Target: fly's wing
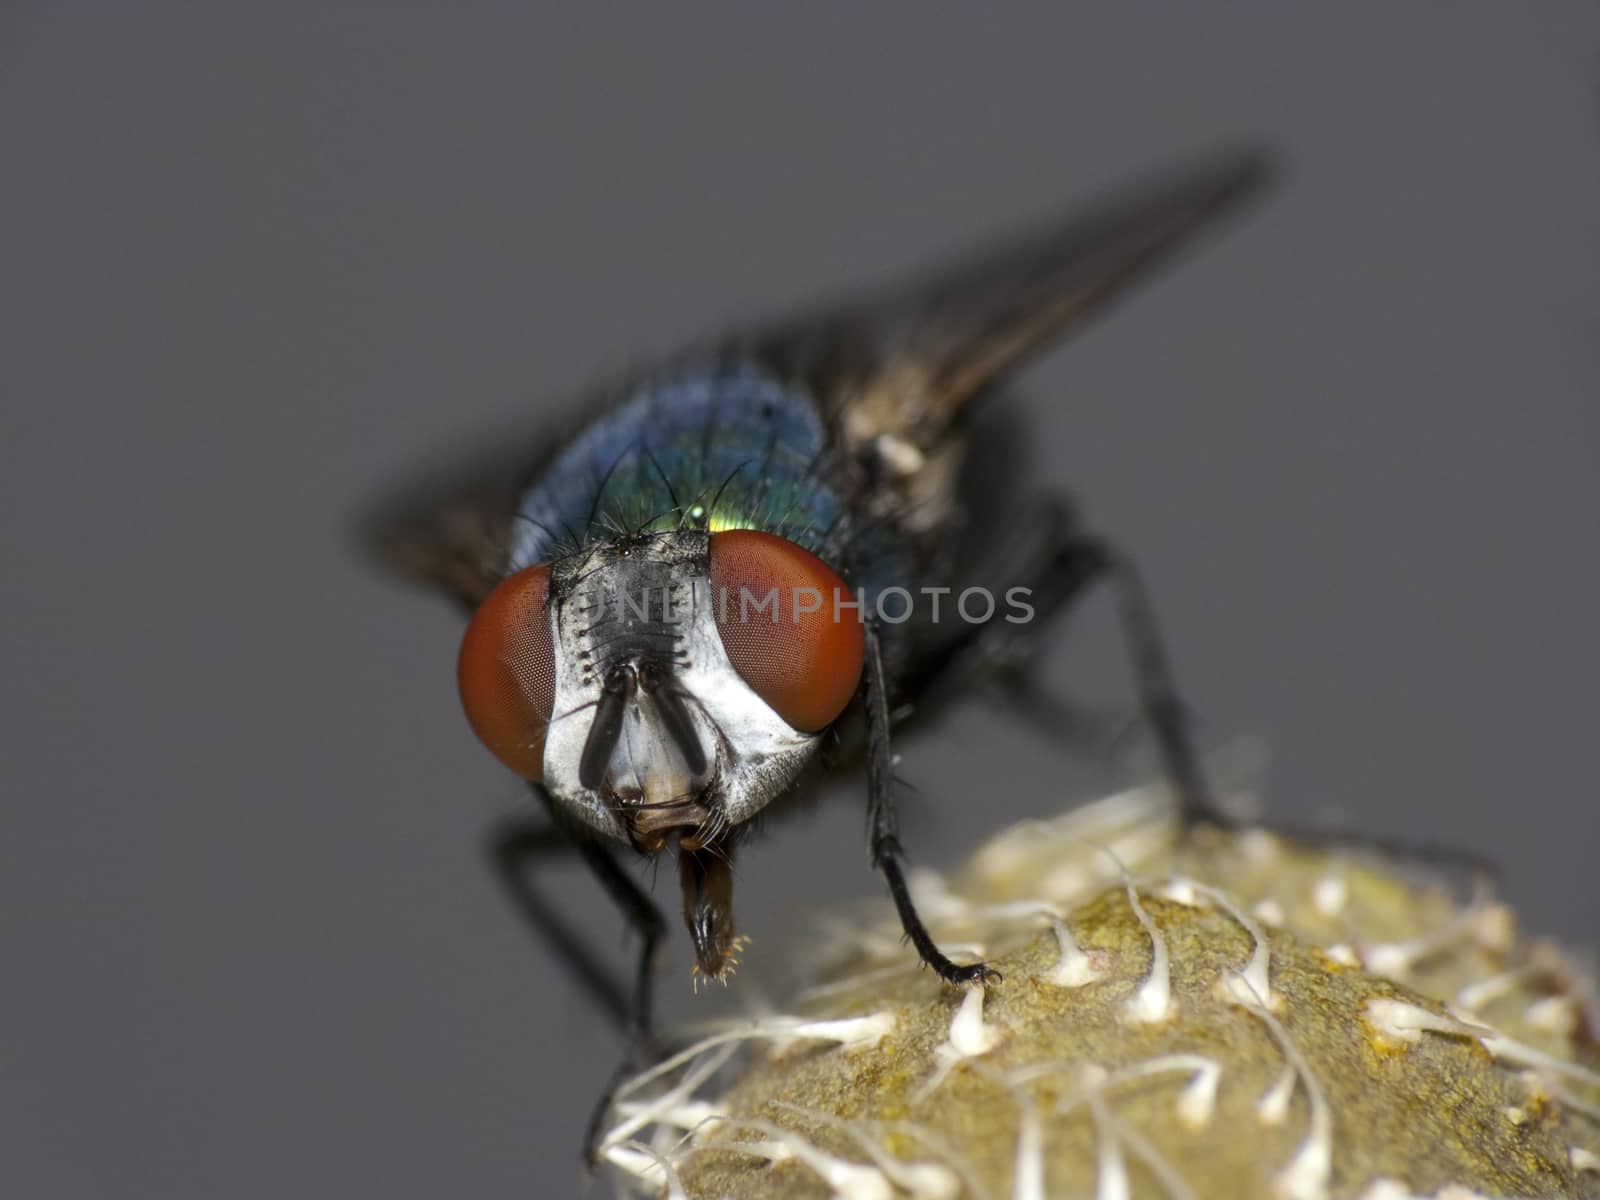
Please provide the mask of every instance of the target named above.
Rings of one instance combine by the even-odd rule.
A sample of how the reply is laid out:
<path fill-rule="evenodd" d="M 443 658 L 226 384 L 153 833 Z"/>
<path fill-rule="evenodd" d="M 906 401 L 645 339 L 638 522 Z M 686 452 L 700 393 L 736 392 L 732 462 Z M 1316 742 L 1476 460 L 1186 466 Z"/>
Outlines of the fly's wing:
<path fill-rule="evenodd" d="M 357 537 L 363 549 L 385 569 L 441 589 L 472 611 L 504 577 L 506 560 L 519 499 L 563 445 L 564 428 L 552 431 L 548 423 L 538 430 L 511 429 L 446 463 L 445 468 L 408 480 L 357 518 Z"/>
<path fill-rule="evenodd" d="M 1269 157 L 1260 150 L 1214 156 L 1158 175 L 1036 230 L 828 316 L 776 329 L 756 343 L 759 355 L 809 384 L 813 394 L 825 402 L 853 450 L 885 435 L 914 450 L 926 451 L 939 441 L 971 399 L 1032 356 L 1080 326 L 1199 231 L 1262 188 L 1271 174 Z"/>
<path fill-rule="evenodd" d="M 896 510 L 921 512 L 934 523 L 948 492 L 950 455 L 931 455 L 969 400 L 1021 362 L 1078 325 L 1198 230 L 1259 188 L 1269 173 L 1264 154 L 1251 152 L 1218 157 L 1161 176 L 1037 232 L 855 305 L 692 352 L 667 367 L 730 356 L 764 363 L 811 393 L 847 454 L 876 447 L 899 483 L 880 499 Z M 471 609 L 500 581 L 518 500 L 564 441 L 548 435 L 501 437 L 491 451 L 377 509 L 365 522 L 363 541 L 388 568 L 441 587 Z M 583 416 L 594 416 L 627 392 L 621 389 L 595 399 Z"/>

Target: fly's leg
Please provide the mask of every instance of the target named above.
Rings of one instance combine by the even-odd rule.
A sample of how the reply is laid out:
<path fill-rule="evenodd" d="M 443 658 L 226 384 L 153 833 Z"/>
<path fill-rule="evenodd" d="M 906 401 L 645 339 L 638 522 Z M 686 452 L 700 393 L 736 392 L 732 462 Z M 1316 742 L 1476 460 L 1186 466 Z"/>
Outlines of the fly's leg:
<path fill-rule="evenodd" d="M 549 942 L 576 977 L 631 1039 L 649 1041 L 652 1036 L 652 998 L 655 958 L 666 928 L 661 912 L 650 897 L 604 846 L 581 836 L 571 836 L 554 826 L 533 826 L 516 821 L 493 832 L 487 851 L 496 873 L 522 915 Z M 531 887 L 529 866 L 535 859 L 557 853 L 577 853 L 617 906 L 642 943 L 631 994 L 623 990 L 594 956 L 580 935 L 559 921 L 548 902 Z"/>
<path fill-rule="evenodd" d="M 1181 816 L 1186 828 L 1201 823 L 1231 825 L 1214 805 L 1188 730 L 1186 718 L 1146 586 L 1133 563 L 1103 539 L 1075 529 L 1064 506 L 1052 506 L 1048 513 L 1049 535 L 1028 582 L 1035 617 L 1028 623 L 1014 623 L 997 618 L 964 628 L 911 684 L 913 697 L 934 697 L 975 676 L 1014 670 L 1035 646 L 1046 621 L 1072 607 L 1097 582 L 1105 582 L 1113 591 L 1142 716 L 1152 731 L 1167 774 L 1178 792 Z"/>
<path fill-rule="evenodd" d="M 1104 577 L 1114 593 L 1141 710 L 1153 733 L 1167 773 L 1178 793 L 1181 819 L 1188 829 L 1201 822 L 1230 827 L 1232 821 L 1222 815 L 1213 802 L 1188 727 L 1188 716 L 1176 688 L 1174 676 L 1144 580 L 1131 560 L 1098 538 L 1079 538 L 1067 544 L 1062 553 L 1088 581 Z"/>
<path fill-rule="evenodd" d="M 1097 581 L 1104 580 L 1114 589 L 1143 716 L 1154 732 L 1166 771 L 1176 786 L 1186 828 L 1203 822 L 1226 827 L 1235 823 L 1215 809 L 1188 734 L 1186 712 L 1180 701 L 1145 584 L 1131 562 L 1107 543 L 1076 528 L 1066 505 L 1052 504 L 1038 520 L 1035 537 L 1037 565 L 1027 572 L 1035 614 L 1032 622 L 1016 624 L 997 619 L 967 627 L 930 657 L 928 666 L 910 680 L 908 692 L 919 706 L 932 705 L 978 680 L 1013 674 L 1030 662 L 1050 618 L 1062 614 Z M 1392 837 L 1331 831 L 1273 821 L 1271 830 L 1313 846 L 1371 851 L 1426 867 L 1444 867 L 1467 871 L 1475 889 L 1490 886 L 1499 877 L 1499 867 L 1486 857 L 1450 847 Z M 1028 693 L 1027 703 L 1047 703 Z"/>
<path fill-rule="evenodd" d="M 881 652 L 875 626 L 869 621 L 865 626 L 865 662 L 867 734 L 868 834 L 872 866 L 884 876 L 906 935 L 916 949 L 921 960 L 949 984 L 998 982 L 1001 974 L 982 963 L 958 965 L 940 951 L 917 913 L 904 878 L 894 795 L 890 741 L 890 721 Z"/>
<path fill-rule="evenodd" d="M 653 986 L 657 953 L 666 928 L 659 907 L 605 846 L 583 836 L 569 837 L 553 826 L 532 827 L 519 823 L 503 827 L 491 836 L 488 849 L 494 869 L 524 917 L 550 943 L 582 985 L 589 990 L 624 1031 L 629 1042 L 626 1054 L 608 1081 L 589 1118 L 584 1139 L 584 1156 L 591 1166 L 596 1163 L 605 1119 L 617 1087 L 630 1075 L 653 1062 L 658 1054 L 653 1029 Z M 561 922 L 544 899 L 531 888 L 529 866 L 534 859 L 562 850 L 577 853 L 642 940 L 631 992 L 625 992 L 588 949 L 581 937 Z"/>

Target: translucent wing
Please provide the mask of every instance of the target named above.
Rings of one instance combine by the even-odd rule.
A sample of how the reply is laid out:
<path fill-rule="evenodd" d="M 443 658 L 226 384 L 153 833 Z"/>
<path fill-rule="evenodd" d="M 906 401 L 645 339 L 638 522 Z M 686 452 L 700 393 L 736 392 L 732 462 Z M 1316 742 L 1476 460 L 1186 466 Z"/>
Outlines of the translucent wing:
<path fill-rule="evenodd" d="M 929 451 L 944 438 L 966 404 L 1020 364 L 1081 325 L 1193 235 L 1258 190 L 1271 175 L 1267 155 L 1253 150 L 1215 156 L 1153 177 L 1050 224 L 896 286 L 808 317 L 727 339 L 666 365 L 670 368 L 694 361 L 740 359 L 765 365 L 810 394 L 848 453 L 888 438 L 915 452 Z M 441 587 L 472 608 L 501 577 L 518 499 L 564 440 L 547 432 L 544 436 L 500 438 L 489 452 L 379 508 L 365 523 L 364 540 L 390 568 Z M 578 416 L 590 419 L 627 393 L 624 387 L 594 398 Z"/>
<path fill-rule="evenodd" d="M 1199 231 L 1260 190 L 1272 174 L 1270 156 L 1252 148 L 1212 157 L 1155 175 L 1041 227 L 935 269 L 924 276 L 814 320 L 775 329 L 757 343 L 759 355 L 811 384 L 815 394 L 840 406 L 845 430 L 854 441 L 889 434 L 923 450 L 936 443 L 970 400 L 1035 355 L 1077 329 Z"/>
<path fill-rule="evenodd" d="M 475 609 L 505 574 L 505 560 L 520 496 L 559 444 L 558 439 L 529 437 L 526 433 L 502 438 L 478 453 L 466 453 L 462 462 L 430 476 L 413 480 L 359 517 L 357 535 L 363 548 L 388 570 L 439 587 L 469 609 Z"/>

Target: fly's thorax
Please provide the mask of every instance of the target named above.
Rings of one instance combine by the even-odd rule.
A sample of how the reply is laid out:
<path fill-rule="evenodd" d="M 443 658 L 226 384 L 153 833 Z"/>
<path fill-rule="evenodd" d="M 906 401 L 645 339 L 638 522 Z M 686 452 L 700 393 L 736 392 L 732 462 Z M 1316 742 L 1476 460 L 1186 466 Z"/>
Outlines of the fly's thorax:
<path fill-rule="evenodd" d="M 818 736 L 794 729 L 751 689 L 730 661 L 719 630 L 713 596 L 709 534 L 684 529 L 601 542 L 554 564 L 550 590 L 555 669 L 554 711 L 544 745 L 543 781 L 553 796 L 575 816 L 604 834 L 656 852 L 673 836 L 705 840 L 749 819 L 789 785 L 817 748 Z"/>

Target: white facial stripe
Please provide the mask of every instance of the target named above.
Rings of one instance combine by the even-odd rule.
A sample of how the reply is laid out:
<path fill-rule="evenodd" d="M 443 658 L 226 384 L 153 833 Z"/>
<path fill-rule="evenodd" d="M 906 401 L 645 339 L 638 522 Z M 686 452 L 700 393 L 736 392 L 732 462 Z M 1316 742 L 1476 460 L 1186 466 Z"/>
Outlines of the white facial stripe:
<path fill-rule="evenodd" d="M 747 685 L 730 663 L 716 626 L 708 577 L 694 580 L 694 604 L 675 615 L 682 623 L 682 655 L 689 663 L 674 670 L 673 684 L 686 694 L 685 708 L 710 764 L 708 773 L 730 825 L 747 821 L 790 784 L 820 744 L 818 736 L 794 730 Z M 582 636 L 586 620 L 570 603 L 553 617 L 556 670 L 554 715 L 544 746 L 544 782 L 556 799 L 589 826 L 613 838 L 626 841 L 626 832 L 595 792 L 581 786 L 577 771 L 603 685 L 599 670 L 584 670 L 598 649 Z M 682 754 L 657 715 L 654 702 L 642 694 L 631 699 L 611 765 L 613 782 L 640 787 L 647 801 L 681 797 L 691 784 Z M 613 570 L 613 566 L 593 568 L 597 573 Z"/>

